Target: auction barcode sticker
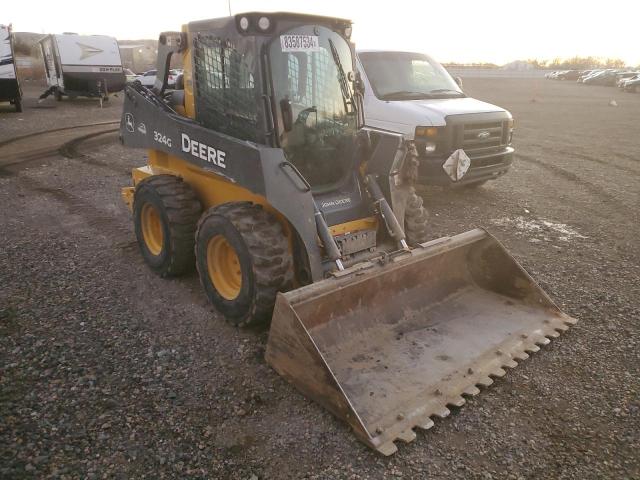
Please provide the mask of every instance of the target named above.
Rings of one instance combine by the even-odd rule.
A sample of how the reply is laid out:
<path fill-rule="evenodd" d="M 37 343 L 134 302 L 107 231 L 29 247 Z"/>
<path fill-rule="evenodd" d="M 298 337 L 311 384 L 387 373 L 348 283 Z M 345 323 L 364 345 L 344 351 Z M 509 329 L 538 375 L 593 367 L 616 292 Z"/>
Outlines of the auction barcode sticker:
<path fill-rule="evenodd" d="M 318 36 L 310 35 L 280 35 L 281 47 L 281 52 L 300 52 L 319 51 L 320 49 Z"/>

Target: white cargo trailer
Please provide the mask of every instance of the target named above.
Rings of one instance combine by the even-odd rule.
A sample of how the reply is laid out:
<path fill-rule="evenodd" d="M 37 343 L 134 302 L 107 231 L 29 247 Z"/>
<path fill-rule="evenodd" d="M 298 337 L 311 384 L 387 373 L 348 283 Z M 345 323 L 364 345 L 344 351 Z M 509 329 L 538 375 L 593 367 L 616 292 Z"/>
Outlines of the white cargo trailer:
<path fill-rule="evenodd" d="M 73 98 L 78 96 L 93 97 L 108 99 L 109 94 L 123 90 L 126 80 L 123 70 L 118 43 L 116 39 L 108 36 L 96 35 L 87 36 L 74 34 L 52 35 L 47 36 L 40 40 L 40 44 L 44 61 L 46 75 L 49 88 L 40 98 L 45 98 L 49 95 L 54 94 L 57 100 L 61 100 L 63 95 Z"/>
<path fill-rule="evenodd" d="M 0 25 L 0 102 L 9 102 L 14 105 L 17 112 L 22 112 L 21 91 L 16 71 L 11 26 Z"/>

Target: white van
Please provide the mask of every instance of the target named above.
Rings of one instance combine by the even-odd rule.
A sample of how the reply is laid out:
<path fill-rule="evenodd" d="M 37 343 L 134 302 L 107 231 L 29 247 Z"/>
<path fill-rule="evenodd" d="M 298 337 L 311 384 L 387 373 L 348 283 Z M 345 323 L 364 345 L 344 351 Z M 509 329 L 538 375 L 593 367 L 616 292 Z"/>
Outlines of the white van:
<path fill-rule="evenodd" d="M 381 131 L 400 133 L 406 138 L 414 140 L 419 154 L 419 183 L 427 185 L 456 186 L 477 186 L 506 173 L 511 166 L 514 150 L 511 145 L 513 129 L 513 119 L 509 112 L 497 106 L 468 97 L 462 90 L 460 78 L 454 79 L 439 63 L 423 53 L 363 50 L 358 52 L 358 68 L 365 85 L 364 104 L 365 126 L 370 132 Z M 457 158 L 468 158 L 470 165 L 462 177 L 448 174 L 443 166 L 455 152 Z"/>

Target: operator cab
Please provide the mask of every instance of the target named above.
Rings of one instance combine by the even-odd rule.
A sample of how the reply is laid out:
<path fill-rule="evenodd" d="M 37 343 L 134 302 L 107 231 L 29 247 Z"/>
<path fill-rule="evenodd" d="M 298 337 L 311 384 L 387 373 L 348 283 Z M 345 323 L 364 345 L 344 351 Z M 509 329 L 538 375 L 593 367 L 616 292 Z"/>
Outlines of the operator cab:
<path fill-rule="evenodd" d="M 252 13 L 239 14 L 230 18 L 190 23 L 187 27 L 193 41 L 193 76 L 196 119 L 207 127 L 241 139 L 283 149 L 287 160 L 295 166 L 316 193 L 334 190 L 348 183 L 356 166 L 355 136 L 361 123 L 359 101 L 355 87 L 355 52 L 349 40 L 351 21 L 326 17 L 287 13 Z M 190 79 L 185 71 L 185 84 L 188 88 Z"/>

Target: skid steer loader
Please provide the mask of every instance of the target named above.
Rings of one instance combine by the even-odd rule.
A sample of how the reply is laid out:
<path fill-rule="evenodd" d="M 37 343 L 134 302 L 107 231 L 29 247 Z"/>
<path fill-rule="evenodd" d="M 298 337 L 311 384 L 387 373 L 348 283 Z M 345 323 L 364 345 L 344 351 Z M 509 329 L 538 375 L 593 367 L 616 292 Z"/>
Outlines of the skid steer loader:
<path fill-rule="evenodd" d="M 398 135 L 382 132 L 362 133 L 362 84 L 355 67 L 349 20 L 289 13 L 252 13 L 189 23 L 180 31 L 160 34 L 156 83 L 150 90 L 137 83 L 127 87 L 121 126 L 123 144 L 148 150 L 147 165 L 133 170 L 133 185 L 121 191 L 133 214 L 136 235 L 144 261 L 161 276 L 176 276 L 196 266 L 204 291 L 219 313 L 239 327 L 271 322 L 265 359 L 300 391 L 348 423 L 363 442 L 387 456 L 397 450 L 394 441 L 415 439 L 414 427 L 430 428 L 434 417 L 442 417 L 484 386 L 574 323 L 552 301 L 495 238 L 482 229 L 429 241 L 427 214 L 412 186 L 417 174 L 415 147 Z M 181 56 L 185 71 L 173 91 L 166 88 L 172 55 Z"/>

